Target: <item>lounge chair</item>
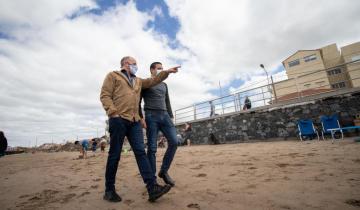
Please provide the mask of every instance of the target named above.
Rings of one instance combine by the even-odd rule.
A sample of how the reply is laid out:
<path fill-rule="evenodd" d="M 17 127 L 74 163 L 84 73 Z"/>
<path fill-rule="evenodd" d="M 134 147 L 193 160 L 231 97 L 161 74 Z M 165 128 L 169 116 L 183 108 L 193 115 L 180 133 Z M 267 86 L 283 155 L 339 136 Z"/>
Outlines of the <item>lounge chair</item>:
<path fill-rule="evenodd" d="M 311 139 L 316 135 L 318 139 L 319 140 L 320 140 L 319 135 L 316 129 L 315 128 L 312 120 L 299 120 L 298 122 L 299 136 L 301 141 L 303 141 L 303 137 L 307 136 Z"/>
<path fill-rule="evenodd" d="M 328 129 L 339 129 L 341 130 L 337 130 L 341 133 L 342 139 L 344 138 L 343 132 L 344 131 L 339 128 L 341 128 L 337 115 L 327 116 L 324 115 L 320 117 L 320 119 L 322 126 L 322 137 L 324 140 L 324 135 L 329 134 L 331 135 L 332 139 L 334 139 L 334 136 L 335 132 L 332 132 Z"/>

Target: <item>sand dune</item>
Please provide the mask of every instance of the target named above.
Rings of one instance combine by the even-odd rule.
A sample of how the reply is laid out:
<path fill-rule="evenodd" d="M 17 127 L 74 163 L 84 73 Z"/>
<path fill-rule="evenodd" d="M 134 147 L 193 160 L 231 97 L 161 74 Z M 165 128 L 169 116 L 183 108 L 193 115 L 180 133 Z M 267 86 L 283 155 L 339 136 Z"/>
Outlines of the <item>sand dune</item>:
<path fill-rule="evenodd" d="M 349 139 L 333 144 L 328 141 L 297 142 L 293 141 L 285 142 L 247 143 L 230 145 L 179 147 L 176 157 L 171 168 L 170 173 L 176 181 L 176 185 L 170 192 L 155 203 L 148 203 L 147 194 L 136 164 L 133 153 L 123 154 L 119 167 L 116 186 L 119 193 L 124 200 L 120 203 L 109 203 L 102 199 L 104 188 L 104 174 L 107 154 L 97 153 L 95 157 L 91 157 L 85 160 L 77 159 L 79 153 L 75 152 L 43 153 L 11 155 L 0 159 L 0 201 L 1 209 L 141 209 L 360 209 L 360 143 L 355 143 Z M 158 149 L 158 168 L 165 150 Z"/>

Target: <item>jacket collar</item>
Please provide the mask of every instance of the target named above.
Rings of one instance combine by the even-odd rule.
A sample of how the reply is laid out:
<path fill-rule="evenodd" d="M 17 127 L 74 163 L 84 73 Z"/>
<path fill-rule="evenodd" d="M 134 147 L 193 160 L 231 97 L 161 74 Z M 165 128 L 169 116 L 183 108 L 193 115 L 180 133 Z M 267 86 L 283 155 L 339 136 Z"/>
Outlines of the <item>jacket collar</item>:
<path fill-rule="evenodd" d="M 132 74 L 131 73 L 130 78 L 128 75 L 126 71 L 126 70 L 123 69 L 119 71 L 114 71 L 121 76 L 126 80 L 130 87 L 133 87 L 136 81 L 136 76 Z"/>

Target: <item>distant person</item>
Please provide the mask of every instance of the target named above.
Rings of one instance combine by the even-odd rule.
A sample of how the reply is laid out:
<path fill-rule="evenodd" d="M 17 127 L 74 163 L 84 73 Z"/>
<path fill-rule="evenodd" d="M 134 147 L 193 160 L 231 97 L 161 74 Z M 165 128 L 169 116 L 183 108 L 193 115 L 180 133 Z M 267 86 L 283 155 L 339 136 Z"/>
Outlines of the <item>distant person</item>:
<path fill-rule="evenodd" d="M 105 139 L 103 139 L 100 141 L 100 145 L 101 151 L 103 154 L 105 151 L 106 143 L 107 143 Z"/>
<path fill-rule="evenodd" d="M 185 128 L 183 129 L 184 133 L 184 141 L 183 145 L 187 144 L 185 145 L 189 146 L 191 145 L 191 140 L 192 128 L 190 123 L 185 123 Z"/>
<path fill-rule="evenodd" d="M 178 144 L 177 145 L 176 129 L 173 120 L 174 117 L 172 111 L 170 100 L 168 87 L 166 83 L 162 82 L 154 86 L 143 90 L 142 89 L 141 96 L 144 100 L 145 121 L 140 107 L 139 108 L 143 126 L 146 130 L 147 140 L 147 154 L 154 176 L 156 176 L 156 165 L 157 141 L 160 130 L 164 138 L 160 138 L 159 146 L 165 146 L 165 137 L 167 141 L 167 147 L 158 176 L 163 179 L 165 183 L 174 186 L 175 182 L 168 173 L 176 152 Z M 151 77 L 154 78 L 163 71 L 163 65 L 159 62 L 153 62 L 150 66 Z M 141 99 L 138 105 L 141 106 Z"/>
<path fill-rule="evenodd" d="M 165 148 L 165 146 L 166 138 L 163 136 L 161 136 L 158 143 L 158 147 L 161 148 Z"/>
<path fill-rule="evenodd" d="M 246 110 L 251 109 L 251 102 L 248 96 L 246 96 L 244 103 L 243 110 Z"/>
<path fill-rule="evenodd" d="M 213 101 L 209 101 L 210 107 L 210 117 L 215 116 L 215 107 L 213 103 Z"/>
<path fill-rule="evenodd" d="M 121 58 L 120 65 L 120 70 L 113 71 L 107 74 L 102 86 L 100 95 L 100 99 L 109 119 L 110 145 L 106 166 L 105 179 L 105 193 L 102 199 L 112 202 L 119 202 L 123 199 L 117 193 L 115 187 L 116 175 L 123 145 L 125 136 L 127 137 L 134 153 L 139 170 L 147 189 L 149 197 L 148 201 L 153 202 L 165 194 L 171 189 L 170 185 L 161 186 L 157 183 L 147 156 L 145 150 L 144 139 L 142 127 L 139 114 L 139 109 L 140 93 L 142 89 L 149 88 L 158 84 L 167 78 L 170 73 L 176 73 L 179 67 L 175 67 L 167 70 L 162 71 L 155 77 L 146 79 L 142 79 L 136 76 L 138 68 L 136 60 L 133 57 L 128 56 Z"/>
<path fill-rule="evenodd" d="M 178 146 L 181 146 L 183 141 L 183 138 L 181 134 L 177 134 Z"/>
<path fill-rule="evenodd" d="M 79 141 L 75 141 L 75 145 L 80 145 L 80 153 L 82 154 L 82 158 L 85 158 L 86 160 L 87 156 L 87 150 L 89 145 L 89 141 L 86 139 Z"/>
<path fill-rule="evenodd" d="M 92 149 L 93 153 L 95 153 L 97 148 L 97 142 L 94 138 L 92 141 Z"/>
<path fill-rule="evenodd" d="M 213 133 L 210 133 L 209 138 L 210 142 L 214 144 L 215 145 L 220 144 L 219 140 L 217 139 Z"/>
<path fill-rule="evenodd" d="M 4 131 L 0 131 L 0 157 L 4 156 L 5 154 L 6 149 L 7 151 L 7 147 L 8 145 L 7 140 L 3 132 Z"/>

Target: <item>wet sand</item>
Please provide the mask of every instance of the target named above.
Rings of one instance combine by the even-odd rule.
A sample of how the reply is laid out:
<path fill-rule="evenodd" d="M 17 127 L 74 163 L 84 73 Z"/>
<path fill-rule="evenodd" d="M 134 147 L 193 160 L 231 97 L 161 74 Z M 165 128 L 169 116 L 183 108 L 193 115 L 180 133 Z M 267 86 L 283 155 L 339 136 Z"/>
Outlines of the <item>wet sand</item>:
<path fill-rule="evenodd" d="M 95 157 L 90 157 L 86 159 L 77 159 L 80 153 L 74 152 L 44 153 L 11 155 L 0 158 L 0 201 L 1 209 L 116 209 L 360 209 L 360 144 L 349 139 L 333 144 L 329 141 L 319 141 L 304 142 L 292 141 L 268 142 L 180 147 L 169 173 L 176 181 L 176 185 L 170 192 L 155 203 L 148 203 L 146 190 L 138 171 L 134 156 L 132 152 L 122 155 L 117 176 L 116 188 L 124 200 L 119 203 L 110 203 L 102 199 L 104 188 L 104 175 L 107 154 L 98 152 Z M 165 149 L 158 149 L 158 168 L 159 168 Z"/>

